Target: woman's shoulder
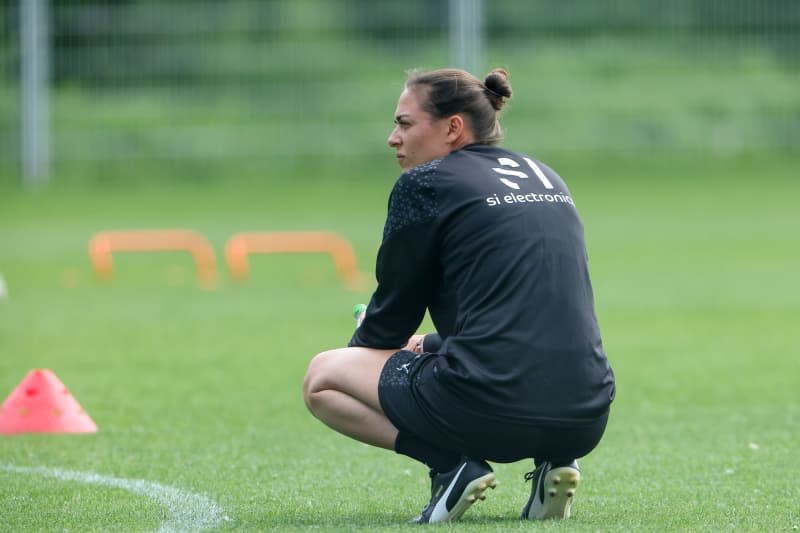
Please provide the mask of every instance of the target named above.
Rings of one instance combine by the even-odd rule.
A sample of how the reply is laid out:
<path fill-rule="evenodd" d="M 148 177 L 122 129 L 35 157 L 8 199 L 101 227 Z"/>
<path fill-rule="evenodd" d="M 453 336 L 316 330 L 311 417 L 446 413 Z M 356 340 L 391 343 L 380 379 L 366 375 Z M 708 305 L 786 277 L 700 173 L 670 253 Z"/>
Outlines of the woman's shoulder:
<path fill-rule="evenodd" d="M 421 181 L 425 181 L 435 174 L 443 162 L 444 158 L 439 158 L 416 166 L 402 172 L 397 182 L 403 181 L 410 182 Z"/>
<path fill-rule="evenodd" d="M 406 227 L 433 219 L 439 214 L 438 196 L 436 184 L 436 176 L 442 160 L 438 159 L 410 169 L 402 173 L 396 182 L 389 197 L 388 215 L 384 229 L 384 240 L 392 234 Z"/>

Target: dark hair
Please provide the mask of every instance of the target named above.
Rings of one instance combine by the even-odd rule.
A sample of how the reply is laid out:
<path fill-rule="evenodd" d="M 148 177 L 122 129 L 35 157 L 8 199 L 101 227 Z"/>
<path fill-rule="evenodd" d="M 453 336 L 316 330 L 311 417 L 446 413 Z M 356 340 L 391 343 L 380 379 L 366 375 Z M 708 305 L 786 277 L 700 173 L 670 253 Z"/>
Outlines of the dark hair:
<path fill-rule="evenodd" d="M 426 87 L 427 91 L 418 93 L 422 96 L 422 108 L 437 119 L 459 114 L 465 115 L 473 131 L 477 143 L 490 145 L 498 143 L 502 139 L 503 133 L 497 117 L 499 112 L 512 94 L 508 72 L 501 68 L 493 69 L 486 77 L 482 84 L 478 78 L 463 70 L 446 68 L 429 71 L 413 71 L 409 73 L 405 85 L 408 90 L 415 90 L 420 87 Z"/>

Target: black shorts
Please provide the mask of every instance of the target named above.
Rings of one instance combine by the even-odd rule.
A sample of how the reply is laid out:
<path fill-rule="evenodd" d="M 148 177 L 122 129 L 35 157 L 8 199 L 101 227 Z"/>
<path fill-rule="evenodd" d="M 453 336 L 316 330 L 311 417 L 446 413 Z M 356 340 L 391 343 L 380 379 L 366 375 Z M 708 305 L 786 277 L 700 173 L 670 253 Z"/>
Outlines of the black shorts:
<path fill-rule="evenodd" d="M 391 356 L 384 365 L 379 382 L 378 390 L 380 404 L 387 417 L 399 431 L 409 433 L 442 449 L 495 462 L 512 462 L 527 458 L 557 462 L 570 461 L 584 456 L 597 446 L 605 430 L 609 412 L 594 419 L 554 424 L 520 424 L 490 417 L 475 418 L 458 405 L 443 405 L 435 408 L 420 400 L 425 388 L 440 386 L 432 371 L 436 355 L 400 351 Z"/>

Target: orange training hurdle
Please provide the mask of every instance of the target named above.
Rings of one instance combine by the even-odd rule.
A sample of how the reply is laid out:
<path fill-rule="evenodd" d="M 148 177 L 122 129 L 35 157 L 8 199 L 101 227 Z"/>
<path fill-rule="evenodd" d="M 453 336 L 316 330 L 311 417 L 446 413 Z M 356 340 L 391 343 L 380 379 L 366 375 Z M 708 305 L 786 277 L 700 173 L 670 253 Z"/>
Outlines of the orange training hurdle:
<path fill-rule="evenodd" d="M 248 255 L 252 253 L 326 253 L 331 256 L 340 278 L 348 288 L 356 290 L 363 289 L 363 279 L 357 269 L 357 260 L 350 242 L 335 233 L 321 232 L 254 232 L 238 233 L 231 236 L 225 246 L 225 254 L 231 276 L 239 280 L 246 280 L 249 276 Z"/>
<path fill-rule="evenodd" d="M 105 231 L 95 234 L 89 242 L 89 253 L 96 276 L 100 279 L 110 279 L 113 274 L 112 252 L 186 251 L 191 254 L 196 265 L 198 282 L 205 288 L 214 288 L 217 279 L 216 260 L 213 248 L 207 239 L 196 231 L 181 229 L 166 230 Z"/>

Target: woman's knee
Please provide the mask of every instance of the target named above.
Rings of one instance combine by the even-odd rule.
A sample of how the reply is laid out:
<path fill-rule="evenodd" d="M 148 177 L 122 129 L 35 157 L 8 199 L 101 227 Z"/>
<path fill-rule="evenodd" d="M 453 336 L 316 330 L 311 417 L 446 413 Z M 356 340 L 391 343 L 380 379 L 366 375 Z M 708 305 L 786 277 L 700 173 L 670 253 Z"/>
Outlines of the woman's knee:
<path fill-rule="evenodd" d="M 324 390 L 322 385 L 325 380 L 325 376 L 326 360 L 331 356 L 327 355 L 331 352 L 323 352 L 316 355 L 309 363 L 303 382 L 303 394 L 306 405 L 313 413 L 312 405 L 314 393 Z"/>
<path fill-rule="evenodd" d="M 323 400 L 319 396 L 326 396 L 322 392 L 329 390 L 335 390 L 343 393 L 371 406 L 378 406 L 378 382 L 381 371 L 385 362 L 394 351 L 388 350 L 377 350 L 358 348 L 341 348 L 320 353 L 310 361 L 303 384 L 304 399 L 309 409 L 314 412 L 316 406 Z"/>

